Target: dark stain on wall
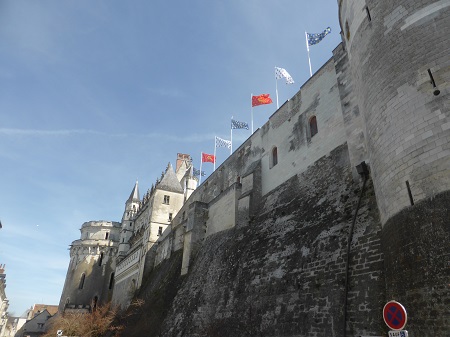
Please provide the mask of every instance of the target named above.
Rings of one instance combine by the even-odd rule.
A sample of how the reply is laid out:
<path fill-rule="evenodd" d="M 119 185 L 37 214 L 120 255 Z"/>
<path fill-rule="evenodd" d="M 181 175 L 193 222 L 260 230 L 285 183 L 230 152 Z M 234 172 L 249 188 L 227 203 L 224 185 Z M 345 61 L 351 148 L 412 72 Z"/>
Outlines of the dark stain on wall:
<path fill-rule="evenodd" d="M 300 114 L 296 123 L 294 124 L 293 129 L 292 135 L 290 138 L 290 144 L 289 151 L 295 151 L 306 143 L 306 119 L 305 114 Z"/>
<path fill-rule="evenodd" d="M 444 192 L 432 198 L 418 202 L 389 219 L 383 229 L 383 250 L 385 259 L 386 275 L 386 286 L 387 298 L 397 300 L 405 306 L 408 314 L 407 330 L 413 331 L 418 336 L 428 336 L 431 330 L 434 336 L 448 336 L 450 331 L 450 293 L 449 289 L 450 271 L 450 192 Z"/>

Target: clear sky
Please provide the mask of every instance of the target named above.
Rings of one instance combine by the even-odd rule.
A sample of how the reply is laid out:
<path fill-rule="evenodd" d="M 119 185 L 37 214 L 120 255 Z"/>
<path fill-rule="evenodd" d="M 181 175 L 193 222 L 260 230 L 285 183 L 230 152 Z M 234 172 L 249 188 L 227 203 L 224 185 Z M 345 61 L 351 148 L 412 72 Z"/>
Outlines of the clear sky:
<path fill-rule="evenodd" d="M 276 110 L 274 66 L 285 68 L 296 82 L 288 86 L 279 79 L 278 88 L 280 105 L 296 93 L 309 76 L 305 32 L 318 33 L 330 26 L 333 32 L 317 45 L 311 47 L 311 60 L 314 73 L 332 56 L 332 50 L 341 42 L 336 0 L 301 1 L 297 0 L 172 0 L 119 0 L 38 1 L 28 0 L 1 0 L 0 5 L 0 217 L 3 227 L 0 231 L 0 264 L 6 264 L 7 295 L 10 302 L 10 312 L 18 316 L 35 303 L 59 304 L 69 260 L 69 245 L 80 236 L 79 230 L 83 222 L 91 220 L 120 221 L 126 200 L 138 178 L 141 197 L 171 161 L 174 165 L 177 152 L 191 154 L 195 167 L 199 168 L 201 152 L 214 153 L 214 135 L 229 140 L 231 116 L 240 121 L 251 123 L 251 94 L 269 93 L 275 104 L 254 107 L 254 129 L 261 127 Z M 233 149 L 250 136 L 250 131 L 236 129 L 233 133 Z M 226 148 L 218 148 L 217 166 L 230 154 Z M 212 164 L 202 164 L 208 176 L 213 170 Z"/>

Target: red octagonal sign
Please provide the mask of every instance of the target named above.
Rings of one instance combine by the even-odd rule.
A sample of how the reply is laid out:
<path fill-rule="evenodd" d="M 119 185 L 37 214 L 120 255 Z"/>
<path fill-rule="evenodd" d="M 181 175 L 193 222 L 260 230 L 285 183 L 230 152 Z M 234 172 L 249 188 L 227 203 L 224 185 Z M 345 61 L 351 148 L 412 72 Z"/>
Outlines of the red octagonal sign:
<path fill-rule="evenodd" d="M 399 330 L 403 329 L 406 324 L 407 320 L 407 314 L 405 309 L 401 303 L 394 301 L 390 301 L 383 307 L 383 318 L 388 327 L 394 330 Z"/>

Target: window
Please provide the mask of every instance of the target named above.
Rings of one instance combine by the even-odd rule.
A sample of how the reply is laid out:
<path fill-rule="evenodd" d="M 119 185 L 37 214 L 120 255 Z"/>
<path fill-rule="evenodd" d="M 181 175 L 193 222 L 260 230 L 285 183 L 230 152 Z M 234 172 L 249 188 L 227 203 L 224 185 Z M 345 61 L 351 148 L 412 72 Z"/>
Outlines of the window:
<path fill-rule="evenodd" d="M 38 329 L 42 329 L 44 327 L 44 323 L 37 323 L 37 325 Z"/>
<path fill-rule="evenodd" d="M 309 121 L 309 125 L 310 129 L 311 138 L 318 133 L 317 121 L 316 116 L 312 116 Z"/>
<path fill-rule="evenodd" d="M 104 254 L 103 252 L 101 253 L 100 254 L 98 262 L 98 266 L 101 266 L 102 264 L 102 262 Z"/>
<path fill-rule="evenodd" d="M 113 288 L 114 282 L 114 273 L 115 272 L 111 273 L 109 284 L 109 289 L 111 290 Z"/>
<path fill-rule="evenodd" d="M 165 204 L 169 204 L 170 198 L 170 196 L 166 195 L 164 195 L 164 199 L 163 203 Z"/>
<path fill-rule="evenodd" d="M 274 146 L 271 151 L 271 154 L 269 160 L 269 168 L 271 168 L 278 164 L 278 153 L 277 148 L 278 147 Z"/>
<path fill-rule="evenodd" d="M 105 235 L 105 240 L 107 240 L 109 236 L 109 232 L 106 232 Z"/>
<path fill-rule="evenodd" d="M 163 227 L 159 227 L 158 230 L 158 236 L 161 236 L 162 235 Z"/>
<path fill-rule="evenodd" d="M 169 221 L 172 221 L 173 215 L 173 213 L 169 213 Z"/>
<path fill-rule="evenodd" d="M 84 272 L 81 276 L 79 284 L 79 288 L 80 290 L 83 289 L 85 280 L 85 276 Z"/>

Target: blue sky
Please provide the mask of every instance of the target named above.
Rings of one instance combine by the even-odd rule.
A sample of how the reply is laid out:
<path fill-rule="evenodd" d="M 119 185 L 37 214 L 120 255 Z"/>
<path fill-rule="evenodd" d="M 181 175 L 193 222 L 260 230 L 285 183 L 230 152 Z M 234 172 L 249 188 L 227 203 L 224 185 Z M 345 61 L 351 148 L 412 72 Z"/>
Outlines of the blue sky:
<path fill-rule="evenodd" d="M 199 167 L 201 152 L 214 153 L 214 135 L 230 139 L 230 117 L 250 123 L 250 94 L 269 93 L 275 103 L 254 108 L 254 129 L 261 127 L 276 110 L 274 66 L 285 68 L 296 82 L 289 86 L 279 79 L 278 88 L 280 105 L 296 93 L 309 76 L 309 71 L 304 32 L 317 33 L 330 26 L 333 31 L 320 44 L 310 47 L 313 73 L 332 56 L 332 50 L 341 42 L 336 0 L 297 1 L 289 0 L 208 0 L 60 1 L 5 0 L 0 3 L 0 217 L 3 227 L 0 231 L 0 264 L 6 263 L 7 294 L 11 313 L 19 315 L 35 303 L 58 304 L 69 261 L 69 244 L 79 238 L 81 223 L 91 220 L 120 221 L 126 200 L 138 178 L 141 197 L 170 162 L 174 163 L 178 152 L 192 154 L 195 166 Z M 236 130 L 233 134 L 233 149 L 250 136 L 250 131 Z M 221 163 L 230 152 L 220 147 L 217 151 L 217 165 Z M 204 164 L 203 168 L 209 176 L 213 164 Z"/>

